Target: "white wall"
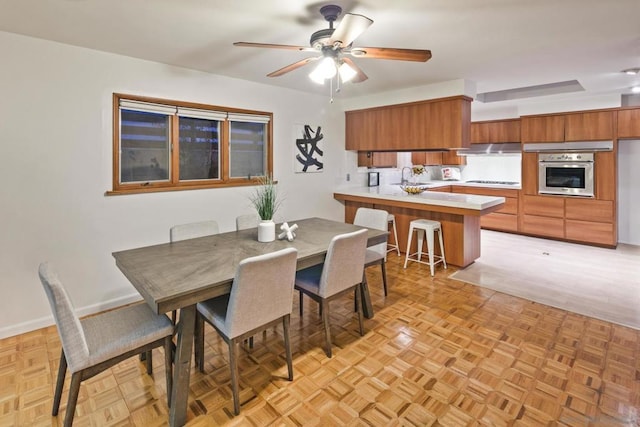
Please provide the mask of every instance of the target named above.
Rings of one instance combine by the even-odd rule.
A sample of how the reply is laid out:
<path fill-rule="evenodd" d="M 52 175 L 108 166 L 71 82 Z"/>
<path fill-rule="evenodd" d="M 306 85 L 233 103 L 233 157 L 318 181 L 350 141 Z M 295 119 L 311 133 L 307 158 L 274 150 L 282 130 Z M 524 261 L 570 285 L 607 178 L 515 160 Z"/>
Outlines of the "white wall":
<path fill-rule="evenodd" d="M 278 219 L 292 220 L 312 215 L 342 220 L 343 206 L 332 199 L 332 189 L 352 166 L 352 160 L 344 150 L 344 114 L 338 105 L 329 103 L 327 98 L 85 49 L 7 33 L 0 32 L 0 52 L 2 59 L 0 70 L 0 144 L 3 150 L 0 177 L 1 222 L 4 229 L 0 241 L 0 262 L 2 298 L 0 302 L 0 338 L 52 324 L 51 312 L 37 276 L 37 265 L 44 260 L 54 261 L 80 315 L 140 298 L 135 290 L 118 270 L 111 255 L 113 251 L 166 242 L 170 225 L 206 219 L 218 219 L 222 232 L 234 229 L 234 216 L 251 211 L 247 197 L 253 187 L 198 190 L 105 197 L 105 191 L 111 189 L 112 141 L 112 93 L 116 92 L 274 112 L 274 174 L 285 199 Z M 292 131 L 294 123 L 323 125 L 325 169 L 323 173 L 293 174 L 294 145 Z"/>
<path fill-rule="evenodd" d="M 639 214 L 640 210 L 640 167 L 640 140 L 622 140 L 618 142 L 618 242 L 636 245 L 640 245 L 640 218 Z"/>

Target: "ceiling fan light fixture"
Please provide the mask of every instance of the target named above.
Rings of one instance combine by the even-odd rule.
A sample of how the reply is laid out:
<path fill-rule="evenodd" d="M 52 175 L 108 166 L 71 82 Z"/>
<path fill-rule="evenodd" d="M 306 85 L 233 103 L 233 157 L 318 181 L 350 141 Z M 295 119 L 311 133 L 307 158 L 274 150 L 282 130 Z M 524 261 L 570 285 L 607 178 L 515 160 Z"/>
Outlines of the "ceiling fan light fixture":
<path fill-rule="evenodd" d="M 333 58 L 329 57 L 324 57 L 320 62 L 316 68 L 308 76 L 315 82 L 319 84 L 323 84 L 326 79 L 330 79 L 334 77 L 337 73 L 337 69 L 336 64 Z"/>
<path fill-rule="evenodd" d="M 342 82 L 347 82 L 354 78 L 357 74 L 357 71 L 352 67 L 348 64 L 344 62 L 342 62 L 338 69 L 339 74 Z"/>

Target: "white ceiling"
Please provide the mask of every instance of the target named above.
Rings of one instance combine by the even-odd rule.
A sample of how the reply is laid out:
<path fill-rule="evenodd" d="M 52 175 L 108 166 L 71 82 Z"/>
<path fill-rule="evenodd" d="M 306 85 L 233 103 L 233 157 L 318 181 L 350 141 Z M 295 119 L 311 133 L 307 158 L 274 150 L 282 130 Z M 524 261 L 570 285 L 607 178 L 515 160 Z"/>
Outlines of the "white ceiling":
<path fill-rule="evenodd" d="M 433 58 L 425 63 L 369 59 L 354 59 L 369 77 L 366 82 L 346 85 L 339 96 L 347 98 L 459 79 L 475 82 L 478 93 L 578 79 L 588 94 L 627 94 L 633 84 L 640 84 L 640 78 L 619 73 L 623 69 L 640 66 L 640 0 L 338 0 L 332 1 L 193 0 L 0 0 L 0 30 L 253 81 L 327 95 L 329 90 L 311 82 L 307 76 L 312 65 L 275 78 L 265 77 L 268 73 L 311 55 L 297 51 L 235 47 L 232 42 L 243 41 L 307 46 L 312 32 L 329 26 L 318 12 L 321 5 L 339 4 L 345 12 L 361 13 L 375 21 L 356 41 L 353 46 L 394 47 L 432 50 Z"/>

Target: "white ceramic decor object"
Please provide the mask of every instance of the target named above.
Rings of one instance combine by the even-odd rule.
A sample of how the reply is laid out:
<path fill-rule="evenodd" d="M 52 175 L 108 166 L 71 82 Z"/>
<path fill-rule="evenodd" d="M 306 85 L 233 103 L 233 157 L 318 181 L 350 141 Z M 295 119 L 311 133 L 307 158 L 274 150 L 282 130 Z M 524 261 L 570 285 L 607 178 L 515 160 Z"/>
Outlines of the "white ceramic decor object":
<path fill-rule="evenodd" d="M 261 220 L 258 226 L 258 242 L 271 242 L 275 240 L 275 222 L 272 220 Z"/>

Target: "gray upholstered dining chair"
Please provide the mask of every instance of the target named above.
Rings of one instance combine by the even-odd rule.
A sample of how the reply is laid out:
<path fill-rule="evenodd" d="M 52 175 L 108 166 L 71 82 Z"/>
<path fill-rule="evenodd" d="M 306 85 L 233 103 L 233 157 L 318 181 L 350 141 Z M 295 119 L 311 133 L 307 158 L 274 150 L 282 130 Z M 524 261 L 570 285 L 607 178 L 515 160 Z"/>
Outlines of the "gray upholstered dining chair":
<path fill-rule="evenodd" d="M 52 415 L 57 416 L 67 369 L 71 372 L 71 381 L 65 417 L 64 426 L 72 425 L 81 382 L 92 377 L 122 361 L 143 352 L 147 352 L 147 372 L 151 375 L 151 350 L 164 345 L 167 395 L 169 406 L 172 386 L 172 368 L 171 351 L 173 331 L 174 327 L 166 315 L 157 315 L 144 303 L 127 306 L 83 319 L 78 319 L 67 293 L 50 263 L 42 263 L 39 267 L 39 276 L 49 301 L 61 341 L 62 349 L 53 403 Z"/>
<path fill-rule="evenodd" d="M 295 287 L 300 293 L 299 309 L 301 317 L 303 312 L 303 298 L 305 294 L 320 304 L 320 310 L 322 315 L 325 333 L 325 351 L 328 357 L 332 357 L 329 317 L 329 302 L 355 289 L 356 306 L 358 314 L 360 335 L 364 335 L 363 325 L 362 296 L 362 285 L 367 239 L 367 230 L 363 229 L 354 232 L 342 234 L 334 237 L 330 243 L 324 263 L 301 270 L 296 273 Z"/>
<path fill-rule="evenodd" d="M 260 218 L 257 213 L 248 214 L 240 215 L 236 217 L 236 230 L 238 231 L 252 228 L 256 228 L 260 222 Z"/>
<path fill-rule="evenodd" d="M 170 228 L 170 241 L 173 242 L 189 239 L 207 236 L 208 235 L 214 235 L 219 233 L 218 223 L 212 219 L 207 221 L 198 222 L 176 225 Z"/>
<path fill-rule="evenodd" d="M 231 374 L 231 381 L 235 415 L 239 414 L 240 407 L 239 396 L 237 352 L 238 343 L 271 326 L 282 321 L 289 380 L 293 380 L 293 369 L 289 333 L 290 316 L 292 309 L 293 288 L 297 261 L 297 249 L 287 248 L 275 252 L 243 259 L 239 264 L 232 285 L 230 294 L 211 299 L 197 304 L 197 315 L 195 341 L 196 362 L 200 371 L 204 372 L 204 321 L 212 325 L 228 345 Z"/>
<path fill-rule="evenodd" d="M 388 211 L 361 207 L 357 209 L 353 224 L 356 225 L 385 231 L 388 231 Z M 384 295 L 387 296 L 387 283 L 386 266 L 387 242 L 367 248 L 365 259 L 365 268 L 378 264 L 381 266 L 383 285 Z M 363 279 L 366 283 L 366 274 Z"/>
<path fill-rule="evenodd" d="M 219 227 L 217 221 L 212 220 L 176 225 L 170 228 L 170 241 L 171 243 L 184 240 L 218 234 L 219 232 Z M 177 310 L 173 310 L 171 319 L 173 324 L 176 324 L 177 318 Z"/>

